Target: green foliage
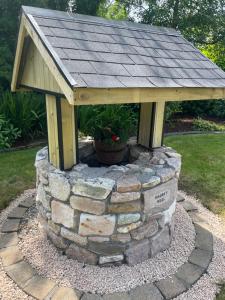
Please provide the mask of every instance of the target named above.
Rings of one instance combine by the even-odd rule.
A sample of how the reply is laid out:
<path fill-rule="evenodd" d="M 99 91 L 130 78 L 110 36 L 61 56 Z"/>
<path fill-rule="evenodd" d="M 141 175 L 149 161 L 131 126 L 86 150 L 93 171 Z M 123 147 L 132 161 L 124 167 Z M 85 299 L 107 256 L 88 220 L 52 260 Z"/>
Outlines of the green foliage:
<path fill-rule="evenodd" d="M 225 101 L 223 100 L 210 100 L 206 101 L 190 101 L 182 102 L 182 112 L 189 115 L 194 116 L 204 117 L 208 116 L 212 117 L 225 118 Z"/>
<path fill-rule="evenodd" d="M 7 120 L 5 118 L 3 115 L 0 115 L 0 149 L 10 148 L 17 138 L 20 137 L 21 131 L 16 128 Z"/>
<path fill-rule="evenodd" d="M 73 12 L 81 14 L 91 15 L 96 16 L 97 14 L 98 9 L 100 4 L 101 4 L 102 0 L 72 0 L 70 3 L 71 9 Z"/>
<path fill-rule="evenodd" d="M 13 65 L 15 49 L 16 45 L 17 35 L 19 23 L 19 17 L 21 9 L 21 5 L 26 5 L 42 7 L 62 10 L 66 10 L 68 6 L 68 0 L 0 0 L 0 92 L 7 89 L 10 89 L 10 84 Z"/>
<path fill-rule="evenodd" d="M 225 54 L 224 56 L 225 50 L 225 42 L 224 44 L 220 43 L 218 43 L 211 45 L 207 45 L 201 48 L 202 51 L 204 55 L 205 55 L 210 59 L 224 70 L 225 70 Z"/>
<path fill-rule="evenodd" d="M 4 92 L 0 97 L 0 114 L 4 115 L 7 120 L 16 128 L 20 129 L 21 133 L 21 137 L 25 140 L 29 140 L 41 136 L 45 136 L 47 131 L 46 127 L 46 123 L 45 102 L 42 96 L 34 93 L 21 93 L 13 94 L 9 92 Z"/>
<path fill-rule="evenodd" d="M 167 102 L 166 105 L 165 116 L 165 120 L 167 121 L 171 121 L 173 117 L 176 113 L 181 113 L 182 111 L 182 107 L 180 102 Z"/>
<path fill-rule="evenodd" d="M 225 131 L 225 126 L 223 125 L 218 124 L 212 121 L 205 120 L 201 118 L 198 118 L 193 120 L 193 128 L 194 130 L 205 131 Z"/>
<path fill-rule="evenodd" d="M 109 0 L 106 0 L 101 2 L 99 7 L 98 14 L 100 16 L 104 17 L 108 19 L 122 20 L 126 20 L 128 17 L 128 13 L 127 13 L 125 5 L 119 0 L 116 0 L 113 2 Z"/>
<path fill-rule="evenodd" d="M 163 1 L 149 0 L 121 0 L 122 3 L 125 3 L 129 6 L 133 5 L 138 14 L 139 17 L 142 22 L 155 25 L 159 25 L 171 27 L 179 29 L 189 40 L 197 44 L 213 44 L 219 41 L 225 43 L 225 13 L 224 15 L 225 0 L 167 0 Z"/>
<path fill-rule="evenodd" d="M 114 135 L 120 138 L 120 142 L 126 142 L 130 135 L 134 134 L 137 123 L 137 119 L 135 114 L 129 106 L 125 105 L 99 105 L 95 106 L 81 106 L 79 109 L 79 127 L 80 131 L 86 135 L 89 135 L 93 137 L 97 140 L 103 140 L 107 143 L 112 143 L 112 136 Z"/>

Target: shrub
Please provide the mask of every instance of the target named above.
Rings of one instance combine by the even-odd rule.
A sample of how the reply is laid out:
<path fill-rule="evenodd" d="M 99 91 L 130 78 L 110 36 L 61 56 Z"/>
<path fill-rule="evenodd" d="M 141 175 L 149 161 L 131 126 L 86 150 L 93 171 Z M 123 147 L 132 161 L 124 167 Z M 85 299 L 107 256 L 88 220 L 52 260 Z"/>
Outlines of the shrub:
<path fill-rule="evenodd" d="M 13 94 L 7 91 L 0 95 L 0 114 L 4 115 L 7 120 L 16 128 L 20 129 L 21 133 L 21 137 L 25 140 L 29 140 L 38 137 L 45 136 L 47 132 L 46 120 L 45 103 L 43 96 L 35 93 L 19 93 Z"/>
<path fill-rule="evenodd" d="M 182 107 L 180 102 L 167 102 L 166 105 L 165 115 L 165 119 L 167 122 L 172 120 L 172 119 L 176 113 L 181 113 L 182 111 Z"/>
<path fill-rule="evenodd" d="M 7 120 L 5 118 L 3 115 L 0 115 L 0 149 L 10 148 L 17 138 L 20 136 L 21 132 L 16 128 Z"/>
<path fill-rule="evenodd" d="M 215 122 L 201 119 L 202 118 L 198 118 L 193 120 L 193 128 L 194 130 L 205 131 L 225 131 L 225 126 L 223 125 L 216 124 Z"/>
<path fill-rule="evenodd" d="M 130 135 L 134 134 L 135 130 L 137 126 L 137 119 L 136 115 L 132 109 L 127 105 L 99 105 L 95 106 L 84 106 L 79 108 L 79 125 L 80 131 L 86 135 L 89 135 L 98 140 L 103 140 L 107 143 L 112 143 L 112 136 L 118 136 L 121 142 L 126 142 Z"/>

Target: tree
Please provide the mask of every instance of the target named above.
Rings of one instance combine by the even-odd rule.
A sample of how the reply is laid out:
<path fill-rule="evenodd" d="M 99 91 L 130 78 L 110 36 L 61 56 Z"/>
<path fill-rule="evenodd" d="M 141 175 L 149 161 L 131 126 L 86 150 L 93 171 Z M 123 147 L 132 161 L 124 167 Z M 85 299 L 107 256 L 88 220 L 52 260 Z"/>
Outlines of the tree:
<path fill-rule="evenodd" d="M 225 44 L 225 0 L 152 0 L 119 0 L 131 11 L 135 12 L 140 21 L 148 24 L 172 27 L 180 30 L 188 39 L 196 44 L 214 44 L 218 42 L 221 42 Z"/>
<path fill-rule="evenodd" d="M 68 0 L 1 0 L 0 3 L 0 92 L 6 89 L 10 89 L 10 84 L 13 65 L 15 49 L 16 45 L 17 35 L 19 24 L 19 18 L 21 7 L 21 5 L 28 5 L 42 7 L 46 7 L 54 9 L 66 10 L 68 7 Z"/>
<path fill-rule="evenodd" d="M 128 19 L 128 12 L 127 12 L 125 4 L 121 3 L 121 1 L 119 0 L 112 1 L 108 0 L 104 1 L 102 1 L 99 7 L 98 14 L 98 15 L 106 18 L 109 19 L 123 20 Z"/>
<path fill-rule="evenodd" d="M 90 15 L 96 16 L 98 11 L 98 9 L 102 1 L 103 0 L 72 0 L 70 6 L 71 6 L 71 10 L 76 13 Z"/>

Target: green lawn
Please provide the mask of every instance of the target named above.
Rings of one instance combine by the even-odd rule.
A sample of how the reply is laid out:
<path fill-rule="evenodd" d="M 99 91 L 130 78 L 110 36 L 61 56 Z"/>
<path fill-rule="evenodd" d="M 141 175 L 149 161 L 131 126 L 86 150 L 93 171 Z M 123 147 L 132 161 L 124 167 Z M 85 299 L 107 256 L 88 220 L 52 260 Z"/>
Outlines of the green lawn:
<path fill-rule="evenodd" d="M 194 135 L 174 136 L 166 137 L 164 141 L 165 144 L 172 147 L 182 154 L 182 169 L 180 183 L 180 188 L 191 194 L 197 195 L 197 196 L 205 206 L 214 212 L 219 214 L 225 218 L 225 134 L 209 134 L 207 135 Z"/>
<path fill-rule="evenodd" d="M 26 189 L 35 187 L 35 173 L 34 162 L 36 153 L 39 148 L 31 148 L 33 149 L 28 149 L 14 152 L 0 153 L 0 210 L 6 207 L 10 201 L 10 200 L 21 193 Z"/>

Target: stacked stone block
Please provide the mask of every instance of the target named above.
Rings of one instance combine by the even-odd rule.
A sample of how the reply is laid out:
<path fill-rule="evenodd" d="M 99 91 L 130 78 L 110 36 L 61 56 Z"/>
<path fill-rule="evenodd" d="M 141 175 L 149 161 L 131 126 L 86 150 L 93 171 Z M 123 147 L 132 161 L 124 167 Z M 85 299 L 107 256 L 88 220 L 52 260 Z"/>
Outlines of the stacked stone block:
<path fill-rule="evenodd" d="M 106 266 L 114 264 L 119 265 L 123 263 L 134 265 L 143 261 L 155 255 L 159 252 L 169 247 L 173 232 L 173 216 L 176 204 L 177 186 L 181 163 L 181 156 L 171 149 L 163 147 L 152 153 L 135 145 L 130 145 L 130 163 L 122 166 L 92 168 L 85 164 L 81 163 L 77 165 L 70 171 L 59 171 L 48 163 L 48 153 L 46 148 L 39 151 L 36 158 L 37 178 L 37 196 L 36 201 L 39 212 L 39 219 L 50 240 L 70 258 L 75 259 L 82 263 Z"/>

